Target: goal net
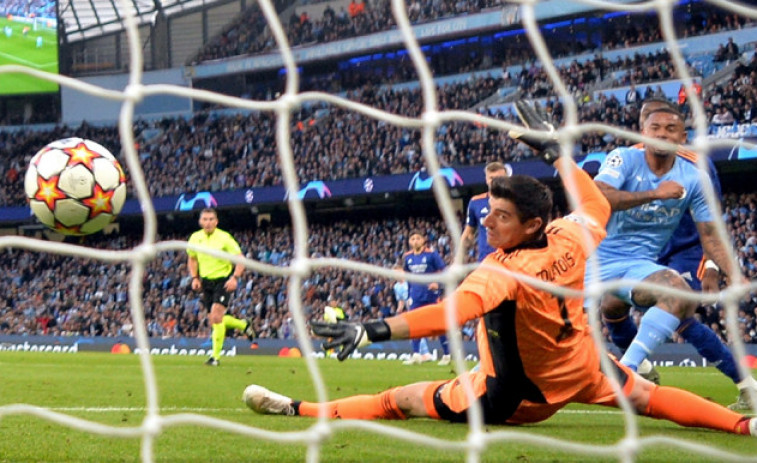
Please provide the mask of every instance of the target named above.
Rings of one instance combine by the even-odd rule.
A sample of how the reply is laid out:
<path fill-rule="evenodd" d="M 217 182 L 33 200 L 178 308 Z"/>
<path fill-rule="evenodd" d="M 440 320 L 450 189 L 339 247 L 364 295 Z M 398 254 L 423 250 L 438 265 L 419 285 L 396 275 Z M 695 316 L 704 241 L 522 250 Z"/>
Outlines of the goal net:
<path fill-rule="evenodd" d="M 276 138 L 280 166 L 287 191 L 296 192 L 299 188 L 290 138 L 294 111 L 307 102 L 326 102 L 390 124 L 420 130 L 423 161 L 431 177 L 443 179 L 436 149 L 436 133 L 442 124 L 454 121 L 479 124 L 491 130 L 506 132 L 519 127 L 512 123 L 467 111 L 441 111 L 433 77 L 407 16 L 408 5 L 402 0 L 392 0 L 391 8 L 420 82 L 424 111 L 419 118 L 405 117 L 322 92 L 299 92 L 299 73 L 284 30 L 270 0 L 259 2 L 285 64 L 286 74 L 285 91 L 273 101 L 252 101 L 201 90 L 168 85 L 142 84 L 142 45 L 129 1 L 122 0 L 123 21 L 128 33 L 130 63 L 129 85 L 120 92 L 100 88 L 77 80 L 14 65 L 0 66 L 0 72 L 27 73 L 104 99 L 120 101 L 119 130 L 125 163 L 144 215 L 144 229 L 141 244 L 128 250 L 91 252 L 83 247 L 16 236 L 0 236 L 0 249 L 16 248 L 88 258 L 110 263 L 127 262 L 131 265 L 129 300 L 146 391 L 146 418 L 136 427 L 113 427 L 27 404 L 0 406 L 0 415 L 30 414 L 86 432 L 117 437 L 140 437 L 142 461 L 153 462 L 155 439 L 169 426 L 198 425 L 256 438 L 299 443 L 307 446 L 307 461 L 318 461 L 323 443 L 335 429 L 361 429 L 440 449 L 464 449 L 467 461 L 481 461 L 483 452 L 492 445 L 515 440 L 585 456 L 593 455 L 632 461 L 641 447 L 665 443 L 722 460 L 743 461 L 744 457 L 722 449 L 712 449 L 682 438 L 656 436 L 640 437 L 638 422 L 627 401 L 622 400 L 626 426 L 625 439 L 612 445 L 601 446 L 562 441 L 520 431 L 501 429 L 490 433 L 484 427 L 480 407 L 474 404 L 469 415 L 469 433 L 460 445 L 386 424 L 354 421 L 336 422 L 322 416 L 306 431 L 295 436 L 256 428 L 252 419 L 249 426 L 196 414 L 162 414 L 155 373 L 146 330 L 142 294 L 146 265 L 165 251 L 187 251 L 186 241 L 157 241 L 158 222 L 135 145 L 132 129 L 135 107 L 148 95 L 165 94 L 218 104 L 222 106 L 272 113 L 277 119 Z M 308 253 L 308 224 L 302 200 L 294 193 L 286 196 L 292 224 L 294 256 L 290 265 L 281 269 L 252 259 L 230 258 L 255 272 L 288 277 L 289 308 L 307 367 L 320 402 L 330 400 L 312 346 L 302 303 L 303 281 L 315 270 L 326 267 L 352 270 L 383 277 L 421 282 L 424 278 L 357 261 L 311 257 Z M 558 131 L 563 156 L 570 156 L 580 135 L 598 130 L 634 142 L 655 142 L 614 126 L 579 123 L 577 102 L 561 77 L 538 26 L 535 11 L 538 1 L 524 0 L 506 5 L 507 19 L 521 21 L 541 65 L 565 110 L 565 124 Z M 674 1 L 627 3 L 592 0 L 580 1 L 606 12 L 640 12 L 657 11 L 665 44 L 688 95 L 696 136 L 690 140 L 692 150 L 706 155 L 715 147 L 734 143 L 707 139 L 708 122 L 700 96 L 691 89 L 693 80 L 683 57 L 671 15 Z M 454 260 L 441 276 L 448 295 L 472 268 L 465 260 L 461 245 L 461 228 L 446 181 L 433 181 L 433 193 L 455 249 Z M 729 333 L 738 333 L 738 302 L 750 289 L 745 286 L 735 286 L 721 293 Z M 463 343 L 450 309 L 447 314 L 451 350 L 457 371 L 464 371 Z M 757 19 L 757 10 L 734 2 L 709 1 L 740 16 Z M 702 155 L 699 162 L 710 209 L 721 210 L 706 172 L 706 161 Z M 576 296 L 564 289 L 515 274 L 520 279 L 558 295 Z M 588 282 L 585 293 L 596 296 L 608 288 L 618 288 L 621 282 L 606 284 Z M 596 305 L 589 313 L 597 344 L 603 346 Z M 734 336 L 732 349 L 739 360 L 746 356 L 743 341 Z M 731 248 L 730 239 L 722 221 L 717 222 L 718 237 Z M 696 295 L 703 301 L 712 302 L 716 296 Z M 221 253 L 210 253 L 218 257 L 231 257 Z M 743 376 L 751 373 L 741 365 Z"/>

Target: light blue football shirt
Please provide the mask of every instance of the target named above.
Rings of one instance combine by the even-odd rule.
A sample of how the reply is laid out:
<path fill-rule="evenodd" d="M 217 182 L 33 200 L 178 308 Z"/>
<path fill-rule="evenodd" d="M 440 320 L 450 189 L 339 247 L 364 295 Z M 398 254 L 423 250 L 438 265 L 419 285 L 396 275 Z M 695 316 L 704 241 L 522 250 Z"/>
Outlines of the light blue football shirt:
<path fill-rule="evenodd" d="M 627 210 L 613 212 L 607 227 L 607 236 L 597 249 L 599 259 L 625 257 L 648 259 L 656 261 L 662 248 L 669 240 L 679 223 L 685 211 L 689 210 L 695 222 L 708 222 L 713 220 L 700 184 L 698 169 L 695 164 L 677 156 L 672 169 L 661 177 L 657 177 L 648 167 L 643 149 L 628 147 L 614 149 L 607 157 L 595 179 L 622 191 L 635 192 L 654 190 L 664 181 L 674 181 L 684 186 L 685 194 L 681 199 L 657 200 Z"/>

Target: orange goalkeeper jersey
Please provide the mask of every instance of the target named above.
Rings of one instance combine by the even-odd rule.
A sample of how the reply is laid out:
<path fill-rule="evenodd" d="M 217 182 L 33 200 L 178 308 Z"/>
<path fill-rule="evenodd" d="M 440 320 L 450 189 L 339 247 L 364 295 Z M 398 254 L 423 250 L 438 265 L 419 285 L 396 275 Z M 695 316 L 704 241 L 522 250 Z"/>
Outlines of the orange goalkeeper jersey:
<path fill-rule="evenodd" d="M 533 280 L 552 284 L 577 291 L 583 291 L 586 260 L 606 235 L 605 227 L 610 215 L 610 205 L 588 175 L 577 167 L 566 173 L 573 181 L 568 184 L 568 194 L 576 199 L 578 212 L 549 223 L 541 240 L 525 242 L 509 250 L 498 249 L 487 257 L 458 287 L 453 298 L 458 326 L 477 318 L 481 318 L 477 330 L 477 340 L 482 371 L 487 375 L 486 386 L 489 397 L 506 397 L 513 394 L 536 403 L 554 403 L 566 400 L 585 388 L 596 376 L 590 372 L 599 372 L 599 356 L 590 334 L 587 317 L 583 310 L 581 297 L 561 298 L 519 279 L 514 275 L 523 275 Z M 400 314 L 405 319 L 411 339 L 446 333 L 445 301 Z"/>
<path fill-rule="evenodd" d="M 590 334 L 587 317 L 583 310 L 581 298 L 560 298 L 518 279 L 513 275 L 522 274 L 537 280 L 580 291 L 583 287 L 586 257 L 605 236 L 604 224 L 575 215 L 552 221 L 547 227 L 544 239 L 505 251 L 499 249 L 490 255 L 463 281 L 455 292 L 456 316 L 459 325 L 476 318 L 481 318 L 477 328 L 477 341 L 482 371 L 510 390 L 514 385 L 527 390 L 526 397 L 535 402 L 560 402 L 582 390 L 593 377 L 586 371 L 599 371 L 599 356 Z M 445 333 L 444 301 L 403 315 L 407 320 L 411 337 L 436 335 Z M 511 272 L 505 277 L 502 272 Z"/>

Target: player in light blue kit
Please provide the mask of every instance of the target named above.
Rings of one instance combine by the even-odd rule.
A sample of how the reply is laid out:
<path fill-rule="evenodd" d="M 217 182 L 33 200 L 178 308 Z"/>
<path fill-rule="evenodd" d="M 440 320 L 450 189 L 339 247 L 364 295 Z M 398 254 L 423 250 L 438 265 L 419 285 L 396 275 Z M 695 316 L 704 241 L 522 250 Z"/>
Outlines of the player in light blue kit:
<path fill-rule="evenodd" d="M 713 217 L 706 204 L 693 154 L 665 150 L 649 146 L 642 148 L 637 147 L 619 148 L 610 153 L 595 180 L 608 199 L 614 211 L 608 225 L 608 236 L 599 247 L 587 267 L 587 285 L 594 280 L 594 265 L 598 264 L 599 280 L 603 282 L 616 279 L 625 279 L 653 283 L 686 291 L 691 290 L 686 282 L 677 272 L 657 263 L 662 246 L 669 241 L 686 210 L 691 211 L 706 254 L 731 277 L 739 278 L 738 269 L 730 269 L 731 264 L 725 247 L 715 235 Z M 627 316 L 630 303 L 649 308 L 643 317 L 637 334 L 620 361 L 634 369 L 659 345 L 672 335 L 683 320 L 693 316 L 697 304 L 658 291 L 630 287 L 603 296 L 600 307 L 606 319 L 617 321 Z M 642 135 L 676 144 L 682 144 L 686 138 L 682 115 L 672 107 L 661 107 L 650 112 L 642 128 Z"/>
<path fill-rule="evenodd" d="M 696 224 L 688 209 L 683 215 L 678 226 L 661 252 L 658 260 L 659 264 L 677 271 L 693 290 L 717 291 L 720 278 L 719 268 L 711 261 L 707 260 L 705 266 L 703 259 L 704 254 Z M 728 348 L 712 330 L 693 317 L 684 318 L 676 331 L 684 340 L 693 345 L 707 361 L 715 366 L 735 383 L 739 390 L 738 401 L 728 407 L 735 410 L 747 410 L 752 408 L 748 389 L 757 390 L 757 382 L 751 377 L 744 378 L 738 368 L 733 355 Z M 636 326 L 626 313 L 619 318 L 614 318 L 610 315 L 605 315 L 604 319 L 613 341 L 623 352 L 627 349 L 637 334 Z M 651 111 L 664 107 L 673 108 L 672 104 L 664 99 L 651 98 L 645 101 L 640 112 L 640 125 L 643 125 Z M 708 158 L 708 169 L 715 193 L 721 198 L 721 188 L 714 163 Z M 639 365 L 639 372 L 649 379 L 659 383 L 659 376 L 649 362 L 644 362 Z M 682 159 L 695 160 L 697 155 L 680 147 L 677 154 Z M 633 148 L 642 148 L 641 143 Z"/>
<path fill-rule="evenodd" d="M 445 265 L 440 255 L 426 246 L 426 236 L 419 230 L 411 230 L 409 237 L 410 250 L 403 255 L 403 271 L 418 274 L 438 273 L 444 270 Z M 413 310 L 422 306 L 437 302 L 441 294 L 440 285 L 435 282 L 428 284 L 408 281 L 408 310 Z M 421 339 L 412 339 L 413 354 L 411 358 L 404 363 L 408 364 L 417 364 L 422 362 L 420 351 Z M 449 346 L 446 336 L 439 337 L 442 346 L 443 354 L 440 364 L 445 365 L 450 364 Z"/>
<path fill-rule="evenodd" d="M 468 249 L 473 243 L 474 237 L 477 233 L 477 258 L 479 262 L 483 261 L 486 256 L 495 250 L 488 244 L 483 222 L 484 218 L 489 214 L 489 196 L 488 191 L 472 197 L 468 205 L 465 227 L 461 236 L 463 245 Z M 504 164 L 495 161 L 488 163 L 485 167 L 485 181 L 488 189 L 493 178 L 503 176 L 508 176 L 508 172 Z"/>

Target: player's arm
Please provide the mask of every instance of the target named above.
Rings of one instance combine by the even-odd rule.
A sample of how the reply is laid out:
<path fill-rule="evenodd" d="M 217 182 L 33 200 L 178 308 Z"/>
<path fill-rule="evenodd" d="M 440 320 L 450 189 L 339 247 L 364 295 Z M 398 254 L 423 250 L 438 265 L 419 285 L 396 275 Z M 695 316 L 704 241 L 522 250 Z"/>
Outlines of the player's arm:
<path fill-rule="evenodd" d="M 576 198 L 580 208 L 580 214 L 604 227 L 609 219 L 610 211 L 608 201 L 591 179 L 571 158 L 559 160 L 559 146 L 555 139 L 539 139 L 529 135 L 511 131 L 509 135 L 534 149 L 539 157 L 546 163 L 555 167 L 558 171 L 568 192 Z M 554 132 L 554 128 L 546 115 L 537 104 L 532 105 L 524 100 L 515 102 L 515 108 L 519 117 L 525 126 L 532 129 Z"/>
<path fill-rule="evenodd" d="M 731 282 L 741 280 L 740 268 L 732 268 L 732 262 L 727 249 L 723 242 L 719 238 L 716 232 L 716 228 L 714 222 L 696 222 L 697 228 L 705 255 L 708 259 L 712 260 L 717 267 L 728 277 Z"/>
<path fill-rule="evenodd" d="M 464 247 L 466 249 L 470 247 L 474 244 L 474 237 L 476 232 L 475 228 L 471 226 L 466 224 L 464 228 L 463 232 L 461 236 L 461 240 Z"/>
<path fill-rule="evenodd" d="M 701 289 L 705 292 L 716 292 L 720 290 L 720 285 L 721 277 L 719 267 L 711 260 L 704 256 L 702 257 L 697 273 L 697 277 L 701 282 Z"/>
<path fill-rule="evenodd" d="M 228 291 L 233 291 L 237 288 L 239 279 L 242 275 L 245 269 L 244 264 L 238 263 L 234 265 L 234 270 L 224 285 L 224 288 Z M 231 235 L 228 235 L 228 241 L 225 247 L 226 251 L 239 257 L 244 257 L 244 256 L 238 243 Z"/>
<path fill-rule="evenodd" d="M 611 209 L 610 203 L 597 184 L 590 177 L 586 172 L 577 165 L 573 159 L 566 158 L 561 160 L 555 161 L 554 166 L 560 175 L 567 192 L 576 199 L 579 208 L 574 212 L 586 218 L 603 228 L 605 227 L 610 217 Z"/>
<path fill-rule="evenodd" d="M 199 268 L 198 261 L 195 255 L 189 254 L 187 264 L 191 278 L 192 278 L 191 285 L 192 290 L 198 290 L 201 286 L 201 282 L 199 274 Z"/>
<path fill-rule="evenodd" d="M 323 345 L 324 349 L 340 348 L 337 357 L 340 361 L 344 360 L 357 348 L 363 347 L 371 343 L 392 340 L 398 340 L 440 335 L 446 333 L 445 310 L 446 301 L 432 304 L 382 320 L 371 321 L 362 323 L 345 323 L 333 324 L 318 322 L 312 322 L 311 327 L 314 334 L 320 337 L 329 338 Z M 455 302 L 457 322 L 460 326 L 466 322 L 480 316 L 484 310 L 484 303 L 480 296 L 470 291 L 456 291 L 453 297 Z"/>
<path fill-rule="evenodd" d="M 684 193 L 684 188 L 676 182 L 672 181 L 663 181 L 656 189 L 636 192 L 621 190 L 600 180 L 594 180 L 599 189 L 607 199 L 613 211 L 620 211 L 630 209 L 656 200 L 673 199 L 677 199 L 682 197 Z"/>

